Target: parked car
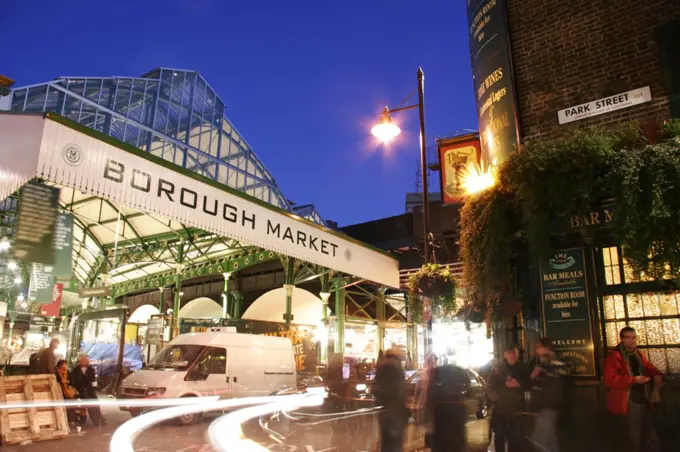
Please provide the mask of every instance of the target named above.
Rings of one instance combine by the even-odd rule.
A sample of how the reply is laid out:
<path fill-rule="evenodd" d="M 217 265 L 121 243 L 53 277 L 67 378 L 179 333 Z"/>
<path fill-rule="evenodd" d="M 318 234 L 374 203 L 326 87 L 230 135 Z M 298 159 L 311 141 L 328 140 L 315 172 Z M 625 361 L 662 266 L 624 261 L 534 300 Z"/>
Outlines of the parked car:
<path fill-rule="evenodd" d="M 464 383 L 464 398 L 468 413 L 475 416 L 479 419 L 483 419 L 488 416 L 490 404 L 487 395 L 487 386 L 485 381 L 478 373 L 471 369 L 462 369 L 468 380 Z M 407 380 L 407 405 L 417 419 L 416 412 L 423 408 L 416 399 L 416 389 L 423 376 L 423 370 L 419 370 Z"/>

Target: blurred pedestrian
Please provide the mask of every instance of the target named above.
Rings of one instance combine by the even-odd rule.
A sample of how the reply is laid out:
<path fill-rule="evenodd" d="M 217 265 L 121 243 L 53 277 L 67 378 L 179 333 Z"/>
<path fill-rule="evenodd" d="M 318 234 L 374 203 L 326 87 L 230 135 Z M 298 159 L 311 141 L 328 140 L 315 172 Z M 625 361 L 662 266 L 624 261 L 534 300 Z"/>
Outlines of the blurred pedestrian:
<path fill-rule="evenodd" d="M 87 355 L 81 355 L 76 365 L 70 374 L 71 384 L 76 390 L 81 400 L 97 400 L 98 397 L 94 388 L 93 384 L 96 378 L 95 369 L 89 364 L 89 359 Z M 97 426 L 102 426 L 106 424 L 105 420 L 102 414 L 99 406 L 87 407 L 88 414 L 92 423 Z"/>
<path fill-rule="evenodd" d="M 420 377 L 416 383 L 414 394 L 414 406 L 412 408 L 415 412 L 413 413 L 417 424 L 421 425 L 427 423 L 429 419 L 429 413 L 427 409 L 429 382 L 430 383 L 434 370 L 436 367 L 436 358 L 434 354 L 430 354 L 424 358 L 424 366 L 421 372 Z"/>
<path fill-rule="evenodd" d="M 557 423 L 564 401 L 565 381 L 568 373 L 566 364 L 557 359 L 553 342 L 546 338 L 542 338 L 536 346 L 537 364 L 531 375 L 538 411 L 532 438 L 537 452 L 559 452 L 559 445 Z"/>
<path fill-rule="evenodd" d="M 64 400 L 75 400 L 78 398 L 78 394 L 74 387 L 71 385 L 70 374 L 65 360 L 59 360 L 56 365 L 55 376 L 58 383 L 61 389 Z M 86 418 L 84 410 L 70 407 L 66 409 L 68 421 L 71 423 L 77 423 L 82 426 Z"/>
<path fill-rule="evenodd" d="M 447 365 L 434 368 L 429 384 L 427 405 L 431 420 L 431 431 L 427 442 L 432 452 L 463 452 L 467 449 L 466 426 L 467 411 L 464 398 L 465 387 L 470 381 L 464 369 L 451 365 Z"/>
<path fill-rule="evenodd" d="M 604 383 L 607 388 L 607 408 L 612 415 L 616 426 L 614 430 L 614 441 L 617 451 L 644 452 L 658 452 L 661 448 L 652 416 L 651 407 L 660 400 L 660 390 L 662 383 L 662 373 L 638 350 L 636 330 L 630 327 L 625 327 L 620 332 L 620 344 L 609 352 L 605 360 L 604 371 Z M 649 384 L 653 381 L 654 385 Z"/>
<path fill-rule="evenodd" d="M 381 407 L 379 414 L 380 440 L 380 452 L 397 452 L 403 450 L 403 438 L 408 416 L 406 405 L 406 387 L 405 377 L 400 358 L 395 350 L 387 350 L 377 367 L 373 391 L 375 396 L 377 406 Z"/>
<path fill-rule="evenodd" d="M 491 425 L 493 432 L 496 452 L 504 452 L 508 441 L 508 452 L 517 452 L 521 450 L 522 441 L 521 415 L 524 405 L 524 391 L 529 385 L 529 374 L 524 365 L 519 360 L 519 354 L 517 348 L 512 346 L 505 349 L 502 362 L 495 366 L 490 375 L 489 384 L 491 399 L 494 404 L 492 415 Z"/>
<path fill-rule="evenodd" d="M 325 384 L 328 392 L 328 396 L 324 402 L 326 412 L 330 414 L 342 413 L 345 409 L 345 405 L 347 396 L 347 383 L 344 378 L 343 374 L 344 360 L 342 354 L 334 354 L 330 360 L 325 379 Z M 331 444 L 337 447 L 344 442 L 345 428 L 345 422 L 340 419 L 335 419 L 331 424 Z"/>
<path fill-rule="evenodd" d="M 57 362 L 55 354 L 56 349 L 60 346 L 60 341 L 55 338 L 50 341 L 49 347 L 43 349 L 38 352 L 35 357 L 35 368 L 34 372 L 37 374 L 53 374 L 55 371 Z"/>

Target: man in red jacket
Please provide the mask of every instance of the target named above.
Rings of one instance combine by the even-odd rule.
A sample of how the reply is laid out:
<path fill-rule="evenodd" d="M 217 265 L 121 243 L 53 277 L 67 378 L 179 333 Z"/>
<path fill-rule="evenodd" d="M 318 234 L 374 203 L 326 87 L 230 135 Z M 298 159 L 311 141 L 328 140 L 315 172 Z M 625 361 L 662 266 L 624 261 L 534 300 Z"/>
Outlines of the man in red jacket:
<path fill-rule="evenodd" d="M 633 452 L 657 452 L 659 448 L 658 436 L 652 420 L 651 411 L 652 404 L 657 402 L 659 398 L 659 390 L 662 383 L 662 376 L 658 369 L 646 359 L 644 355 L 637 349 L 637 336 L 635 330 L 630 327 L 624 327 L 620 333 L 621 343 L 607 354 L 604 369 L 604 383 L 607 389 L 607 408 L 619 422 L 622 431 L 615 432 L 617 443 L 623 447 L 616 450 L 629 450 Z M 654 384 L 653 388 L 650 383 L 653 378 Z"/>

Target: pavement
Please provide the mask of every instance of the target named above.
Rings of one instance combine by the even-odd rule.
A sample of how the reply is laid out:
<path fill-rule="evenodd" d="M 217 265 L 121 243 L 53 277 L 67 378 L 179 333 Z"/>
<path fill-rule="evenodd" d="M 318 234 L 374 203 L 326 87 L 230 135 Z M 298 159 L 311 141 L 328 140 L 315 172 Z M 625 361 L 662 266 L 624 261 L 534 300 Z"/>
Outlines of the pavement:
<path fill-rule="evenodd" d="M 355 418 L 346 425 L 339 427 L 337 422 L 326 422 L 311 426 L 302 426 L 296 423 L 288 424 L 284 427 L 269 425 L 272 430 L 285 434 L 285 440 L 281 442 L 264 430 L 257 421 L 251 422 L 244 426 L 243 431 L 246 436 L 271 451 L 292 452 L 340 452 L 377 451 L 377 423 L 372 415 Z M 104 407 L 102 411 L 107 421 L 107 425 L 102 427 L 85 426 L 79 434 L 74 429 L 68 437 L 23 445 L 6 446 L 3 450 L 9 452 L 109 452 L 112 433 L 125 422 L 131 419 L 130 415 L 113 407 Z M 157 425 L 142 433 L 135 442 L 134 447 L 136 452 L 215 452 L 206 436 L 206 431 L 217 415 L 206 415 L 202 422 L 189 427 L 184 427 L 171 424 Z M 468 425 L 468 452 L 485 452 L 488 444 L 488 421 L 470 419 Z M 424 444 L 424 430 L 410 423 L 406 432 L 405 449 L 410 451 L 423 449 Z"/>

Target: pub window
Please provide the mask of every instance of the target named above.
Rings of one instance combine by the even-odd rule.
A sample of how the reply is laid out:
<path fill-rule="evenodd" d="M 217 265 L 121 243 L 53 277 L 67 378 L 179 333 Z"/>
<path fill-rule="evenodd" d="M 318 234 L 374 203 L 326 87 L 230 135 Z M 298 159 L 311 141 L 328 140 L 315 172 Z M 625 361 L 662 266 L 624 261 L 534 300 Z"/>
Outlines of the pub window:
<path fill-rule="evenodd" d="M 680 20 L 668 23 L 656 30 L 656 38 L 659 50 L 661 66 L 669 96 L 669 102 L 672 116 L 676 117 L 680 117 Z"/>
<path fill-rule="evenodd" d="M 621 286 L 620 293 L 610 293 L 603 296 L 601 300 L 604 319 L 606 342 L 610 348 L 618 344 L 620 330 L 627 325 L 636 329 L 640 349 L 658 369 L 665 373 L 680 374 L 680 291 L 653 292 L 641 291 L 639 282 L 651 281 L 645 274 L 635 274 L 616 247 L 602 249 L 602 260 L 605 277 L 605 284 L 609 286 L 617 284 L 615 275 L 623 273 L 625 282 Z"/>
<path fill-rule="evenodd" d="M 617 247 L 607 247 L 602 250 L 602 256 L 603 256 L 605 280 L 606 285 L 612 285 L 621 284 L 621 276 L 619 266 L 619 255 Z"/>

